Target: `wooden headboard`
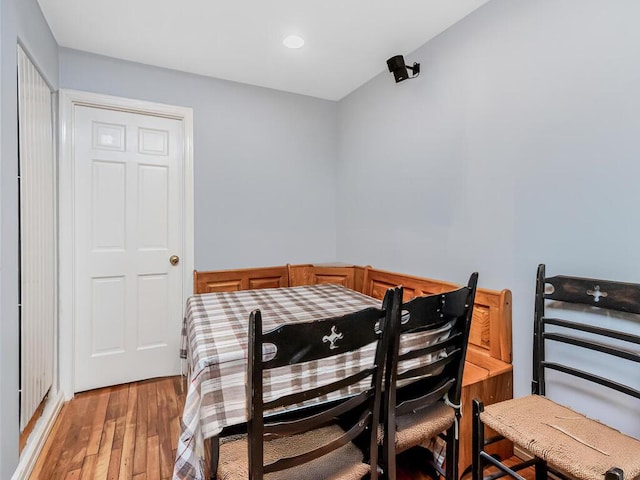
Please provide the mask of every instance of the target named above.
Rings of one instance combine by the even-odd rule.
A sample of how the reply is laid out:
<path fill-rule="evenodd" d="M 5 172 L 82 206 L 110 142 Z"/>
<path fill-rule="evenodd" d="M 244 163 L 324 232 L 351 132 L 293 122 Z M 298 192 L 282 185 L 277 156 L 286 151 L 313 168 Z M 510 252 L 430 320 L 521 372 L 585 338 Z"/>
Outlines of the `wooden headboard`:
<path fill-rule="evenodd" d="M 318 284 L 323 283 L 335 283 L 382 300 L 387 289 L 399 285 L 404 286 L 404 301 L 415 296 L 440 293 L 461 287 L 454 283 L 375 269 L 368 266 L 358 266 L 343 264 L 304 264 L 271 267 L 216 271 L 194 271 L 194 293 L 204 293 Z M 467 360 L 488 370 L 501 369 L 512 362 L 511 323 L 511 292 L 507 289 L 499 291 L 478 288 L 476 295 Z"/>

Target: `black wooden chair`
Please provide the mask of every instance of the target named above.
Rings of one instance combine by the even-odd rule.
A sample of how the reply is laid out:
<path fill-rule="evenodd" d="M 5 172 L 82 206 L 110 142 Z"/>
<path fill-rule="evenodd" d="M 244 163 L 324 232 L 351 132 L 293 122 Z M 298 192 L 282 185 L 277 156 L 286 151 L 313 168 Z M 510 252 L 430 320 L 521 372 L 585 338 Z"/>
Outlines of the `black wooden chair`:
<path fill-rule="evenodd" d="M 220 480 L 286 480 L 321 480 L 334 479 L 355 480 L 365 477 L 376 480 L 379 474 L 378 467 L 377 432 L 381 407 L 381 390 L 389 330 L 385 325 L 389 325 L 393 316 L 398 316 L 401 297 L 391 288 L 385 298 L 383 309 L 369 308 L 352 314 L 310 322 L 286 324 L 266 333 L 262 333 L 262 318 L 259 310 L 251 312 L 249 336 L 248 400 L 248 437 L 220 445 L 217 475 Z M 345 378 L 326 384 L 321 383 L 318 373 L 318 386 L 276 398 L 269 398 L 265 391 L 270 387 L 262 379 L 270 374 L 273 382 L 278 380 L 282 368 L 302 370 L 300 364 L 347 358 L 354 361 L 359 359 L 364 365 L 355 367 L 344 364 Z M 296 408 L 292 414 L 282 415 L 279 411 L 284 407 L 306 405 L 315 402 L 312 407 Z M 340 400 L 326 401 L 326 396 L 337 391 L 341 394 Z M 357 386 L 361 393 L 353 393 L 348 390 L 350 386 Z"/>
<path fill-rule="evenodd" d="M 428 455 L 432 479 L 442 475 L 448 480 L 458 480 L 458 429 L 461 412 L 460 402 L 463 373 L 477 283 L 478 274 L 473 272 L 466 287 L 442 294 L 417 297 L 402 305 L 402 313 L 392 326 L 392 339 L 386 365 L 384 405 L 385 409 L 384 430 L 382 442 L 382 464 L 388 479 L 396 479 L 396 455 L 411 448 L 420 446 L 433 449 L 433 445 L 444 440 L 446 444 L 445 469 L 442 465 L 442 456 Z"/>
<path fill-rule="evenodd" d="M 614 398 L 632 401 L 639 398 L 637 364 L 640 360 L 640 337 L 621 328 L 604 328 L 586 318 L 597 312 L 609 314 L 608 324 L 624 325 L 626 321 L 640 322 L 640 310 L 640 285 L 634 284 L 565 276 L 545 277 L 545 265 L 539 265 L 537 274 L 534 327 L 532 395 L 485 406 L 478 400 L 474 400 L 473 437 L 473 480 L 481 480 L 486 466 L 497 467 L 497 472 L 483 478 L 492 479 L 507 475 L 523 480 L 518 470 L 534 465 L 537 480 L 546 479 L 549 471 L 561 478 L 574 478 L 585 480 L 640 479 L 640 441 L 624 434 L 548 398 L 547 389 L 552 386 L 556 396 L 561 388 L 581 389 L 587 392 L 601 390 L 614 409 Z M 486 446 L 505 437 L 534 457 L 510 468 L 484 451 Z M 545 308 L 564 309 L 564 315 L 581 304 L 578 321 L 545 316 Z M 626 369 L 637 373 L 614 378 L 616 370 Z M 485 439 L 485 424 L 498 434 Z M 579 304 L 572 308 L 566 304 Z M 610 365 L 603 369 L 597 365 Z"/>

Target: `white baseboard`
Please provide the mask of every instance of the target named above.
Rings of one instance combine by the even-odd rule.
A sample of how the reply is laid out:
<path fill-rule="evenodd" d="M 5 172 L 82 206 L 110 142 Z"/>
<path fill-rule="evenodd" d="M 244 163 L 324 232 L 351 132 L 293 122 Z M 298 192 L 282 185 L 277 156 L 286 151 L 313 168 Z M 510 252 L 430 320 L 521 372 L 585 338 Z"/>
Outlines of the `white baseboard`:
<path fill-rule="evenodd" d="M 63 395 L 59 391 L 55 398 L 49 398 L 40 418 L 37 422 L 32 432 L 27 440 L 27 442 L 20 456 L 19 462 L 11 480 L 28 480 L 29 476 L 33 470 L 40 453 L 64 403 Z"/>

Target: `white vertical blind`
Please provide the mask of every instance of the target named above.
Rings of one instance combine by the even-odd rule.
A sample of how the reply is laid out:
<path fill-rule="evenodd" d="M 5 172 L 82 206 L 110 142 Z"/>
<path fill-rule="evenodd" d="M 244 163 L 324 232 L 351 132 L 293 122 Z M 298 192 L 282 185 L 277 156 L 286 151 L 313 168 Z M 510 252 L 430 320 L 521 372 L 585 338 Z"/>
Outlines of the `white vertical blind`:
<path fill-rule="evenodd" d="M 54 368 L 56 303 L 55 298 L 56 287 L 55 268 L 56 257 L 55 226 L 55 175 L 51 92 L 47 84 L 22 49 L 18 48 L 19 129 L 20 167 L 21 297 L 21 402 L 20 427 L 22 431 L 53 384 Z"/>

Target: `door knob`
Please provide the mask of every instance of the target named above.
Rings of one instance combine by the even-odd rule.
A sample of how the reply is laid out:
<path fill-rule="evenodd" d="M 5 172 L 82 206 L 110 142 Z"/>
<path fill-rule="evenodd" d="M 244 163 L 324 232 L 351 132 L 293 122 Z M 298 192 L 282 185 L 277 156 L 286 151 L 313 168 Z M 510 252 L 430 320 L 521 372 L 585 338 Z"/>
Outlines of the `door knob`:
<path fill-rule="evenodd" d="M 180 260 L 178 256 L 176 255 L 171 255 L 169 259 L 170 264 L 175 266 L 176 265 L 178 264 Z"/>

